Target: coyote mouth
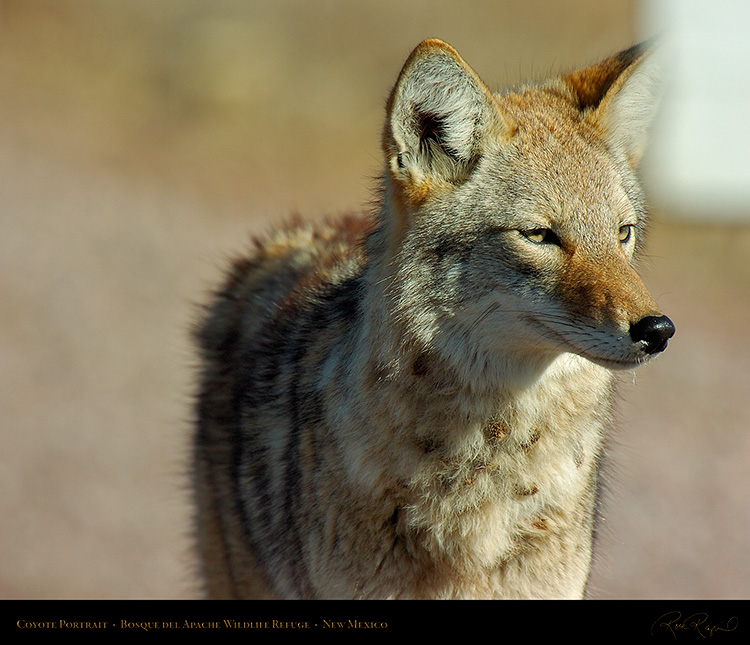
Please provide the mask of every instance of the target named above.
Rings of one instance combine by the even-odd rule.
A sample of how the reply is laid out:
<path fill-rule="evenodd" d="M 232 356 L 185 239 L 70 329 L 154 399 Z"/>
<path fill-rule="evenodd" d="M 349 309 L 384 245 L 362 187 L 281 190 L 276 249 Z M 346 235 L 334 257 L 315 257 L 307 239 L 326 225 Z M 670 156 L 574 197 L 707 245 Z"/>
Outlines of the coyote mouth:
<path fill-rule="evenodd" d="M 650 352 L 644 352 L 637 343 L 629 343 L 629 352 L 616 355 L 608 352 L 603 353 L 585 345 L 600 345 L 608 344 L 612 341 L 622 342 L 624 336 L 614 336 L 609 333 L 596 329 L 588 329 L 584 327 L 577 327 L 574 333 L 568 330 L 564 332 L 554 328 L 554 321 L 545 321 L 530 317 L 526 319 L 541 330 L 542 334 L 564 350 L 582 357 L 605 368 L 622 370 L 633 369 L 650 362 L 667 347 L 668 339 L 663 342 L 660 347 Z M 596 338 L 601 336 L 606 338 Z"/>
<path fill-rule="evenodd" d="M 659 354 L 643 354 L 639 353 L 625 357 L 614 357 L 610 355 L 596 354 L 589 350 L 576 347 L 573 351 L 584 358 L 606 368 L 622 370 L 634 369 L 652 361 Z"/>
<path fill-rule="evenodd" d="M 640 357 L 636 357 L 632 359 L 616 359 L 609 357 L 594 356 L 579 350 L 577 353 L 584 358 L 592 362 L 608 369 L 627 370 L 634 369 L 643 365 L 650 361 L 653 357 L 648 356 Z"/>

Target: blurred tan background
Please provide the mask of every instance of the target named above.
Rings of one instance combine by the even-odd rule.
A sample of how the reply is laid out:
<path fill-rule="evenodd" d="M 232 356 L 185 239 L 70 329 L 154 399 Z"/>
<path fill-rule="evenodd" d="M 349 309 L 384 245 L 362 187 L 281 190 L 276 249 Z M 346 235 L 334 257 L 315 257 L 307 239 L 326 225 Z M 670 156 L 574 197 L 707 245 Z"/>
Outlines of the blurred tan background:
<path fill-rule="evenodd" d="M 0 593 L 3 598 L 190 598 L 196 595 L 190 548 L 190 511 L 186 477 L 194 364 L 188 333 L 198 303 L 218 277 L 227 256 L 244 248 L 248 236 L 295 211 L 313 217 L 366 205 L 380 167 L 379 139 L 384 101 L 405 57 L 419 40 L 435 36 L 452 43 L 493 88 L 586 63 L 629 45 L 640 36 L 637 3 L 626 0 L 420 1 L 0 0 Z M 624 378 L 601 536 L 591 595 L 596 598 L 750 598 L 749 505 L 750 354 L 746 337 L 750 278 L 750 233 L 745 225 L 690 221 L 656 210 L 645 279 L 678 330 L 668 352 L 653 365 Z"/>

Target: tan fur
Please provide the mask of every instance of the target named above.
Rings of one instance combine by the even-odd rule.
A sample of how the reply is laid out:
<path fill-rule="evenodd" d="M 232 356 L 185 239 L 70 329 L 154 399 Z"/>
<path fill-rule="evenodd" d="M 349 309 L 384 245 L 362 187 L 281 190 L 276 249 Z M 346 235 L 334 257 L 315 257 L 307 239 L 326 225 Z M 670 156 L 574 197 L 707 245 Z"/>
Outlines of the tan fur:
<path fill-rule="evenodd" d="M 421 44 L 407 60 L 388 102 L 383 139 L 385 162 L 379 213 L 314 225 L 299 221 L 278 230 L 233 267 L 196 333 L 203 358 L 195 442 L 195 481 L 198 543 L 209 597 L 277 598 L 581 598 L 591 562 L 601 443 L 609 421 L 612 368 L 635 368 L 663 350 L 675 328 L 661 313 L 631 266 L 645 226 L 645 205 L 633 170 L 642 152 L 644 135 L 655 102 L 653 57 L 641 46 L 568 76 L 494 95 L 451 47 L 434 39 Z"/>

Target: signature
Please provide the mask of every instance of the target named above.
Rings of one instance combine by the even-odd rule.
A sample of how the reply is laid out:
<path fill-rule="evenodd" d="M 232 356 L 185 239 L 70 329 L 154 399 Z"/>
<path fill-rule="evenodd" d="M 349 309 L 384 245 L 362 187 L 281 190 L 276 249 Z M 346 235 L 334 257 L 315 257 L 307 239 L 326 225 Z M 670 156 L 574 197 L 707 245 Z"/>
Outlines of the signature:
<path fill-rule="evenodd" d="M 708 638 L 719 632 L 731 632 L 737 629 L 738 625 L 738 617 L 734 616 L 728 619 L 723 625 L 717 624 L 711 624 L 707 613 L 701 612 L 697 612 L 683 618 L 682 613 L 678 611 L 672 611 L 666 613 L 660 617 L 652 624 L 651 631 L 652 636 L 659 631 L 670 633 L 676 640 L 678 635 L 687 632 L 694 632 L 703 638 Z"/>

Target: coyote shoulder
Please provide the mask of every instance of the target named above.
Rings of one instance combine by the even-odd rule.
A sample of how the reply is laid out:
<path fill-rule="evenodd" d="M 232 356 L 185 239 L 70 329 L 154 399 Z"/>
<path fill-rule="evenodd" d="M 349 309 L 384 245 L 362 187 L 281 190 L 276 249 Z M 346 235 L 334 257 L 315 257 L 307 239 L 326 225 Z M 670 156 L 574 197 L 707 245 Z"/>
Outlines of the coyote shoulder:
<path fill-rule="evenodd" d="M 657 67 L 651 46 L 638 45 L 594 65 L 544 82 L 493 94 L 450 45 L 430 39 L 420 44 L 406 61 L 388 101 L 382 140 L 385 164 L 377 213 L 314 224 L 300 221 L 275 230 L 246 257 L 235 262 L 196 331 L 202 362 L 197 409 L 194 467 L 198 543 L 208 595 L 212 597 L 312 598 L 578 598 L 584 595 L 591 562 L 602 438 L 609 422 L 613 369 L 638 367 L 664 350 L 675 326 L 660 311 L 633 268 L 646 226 L 644 198 L 635 174 L 657 95 Z"/>

